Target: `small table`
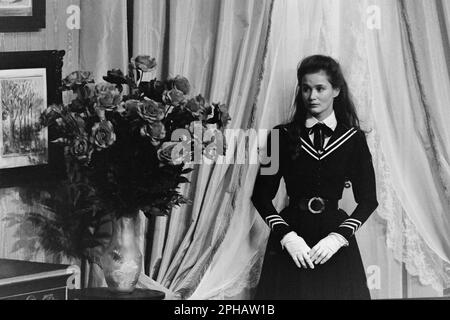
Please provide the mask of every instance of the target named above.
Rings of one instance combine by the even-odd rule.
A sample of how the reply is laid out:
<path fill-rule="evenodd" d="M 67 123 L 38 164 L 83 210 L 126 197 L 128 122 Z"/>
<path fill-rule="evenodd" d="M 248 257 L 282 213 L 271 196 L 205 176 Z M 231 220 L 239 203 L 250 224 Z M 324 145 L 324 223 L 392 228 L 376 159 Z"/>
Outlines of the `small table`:
<path fill-rule="evenodd" d="M 107 288 L 85 288 L 87 289 L 71 290 L 69 295 L 71 300 L 163 300 L 165 297 L 165 293 L 159 291 L 147 289 L 140 289 L 136 288 L 132 293 L 116 293 L 112 292 Z"/>

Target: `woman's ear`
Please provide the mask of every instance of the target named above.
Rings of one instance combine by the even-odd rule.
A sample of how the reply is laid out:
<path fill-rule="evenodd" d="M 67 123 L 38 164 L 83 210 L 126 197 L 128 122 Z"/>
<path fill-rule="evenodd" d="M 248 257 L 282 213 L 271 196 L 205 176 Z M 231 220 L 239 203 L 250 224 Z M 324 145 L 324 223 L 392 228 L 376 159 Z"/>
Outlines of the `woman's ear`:
<path fill-rule="evenodd" d="M 340 88 L 333 88 L 333 98 L 335 98 L 339 96 L 340 92 Z"/>

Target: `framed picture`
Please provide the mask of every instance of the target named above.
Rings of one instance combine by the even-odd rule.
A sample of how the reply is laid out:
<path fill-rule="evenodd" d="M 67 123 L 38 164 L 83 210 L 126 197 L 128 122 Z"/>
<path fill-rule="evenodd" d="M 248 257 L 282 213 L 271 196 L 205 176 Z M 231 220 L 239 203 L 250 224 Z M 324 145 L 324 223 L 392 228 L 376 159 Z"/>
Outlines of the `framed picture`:
<path fill-rule="evenodd" d="M 38 183 L 60 177 L 63 171 L 62 155 L 51 145 L 52 131 L 41 127 L 39 123 L 42 111 L 46 109 L 48 105 L 63 102 L 60 89 L 64 51 L 34 51 L 30 52 L 0 52 L 0 187 L 7 187 L 28 185 Z"/>
<path fill-rule="evenodd" d="M 0 113 L 2 116 L 0 123 L 0 169 L 9 168 L 24 167 L 34 165 L 47 164 L 48 160 L 48 134 L 47 129 L 39 129 L 39 123 L 40 115 L 45 109 L 47 105 L 47 90 L 46 69 L 42 68 L 30 69 L 0 70 Z"/>
<path fill-rule="evenodd" d="M 46 4 L 45 0 L 0 0 L 0 32 L 18 32 L 37 31 L 46 27 Z"/>

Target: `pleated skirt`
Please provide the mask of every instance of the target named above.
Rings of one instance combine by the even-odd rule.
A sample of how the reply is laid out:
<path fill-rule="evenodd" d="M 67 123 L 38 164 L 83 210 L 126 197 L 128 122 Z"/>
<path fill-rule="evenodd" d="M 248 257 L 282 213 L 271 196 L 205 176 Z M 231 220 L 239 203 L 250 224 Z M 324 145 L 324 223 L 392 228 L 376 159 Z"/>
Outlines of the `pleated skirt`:
<path fill-rule="evenodd" d="M 268 242 L 261 275 L 255 298 L 259 300 L 367 300 L 371 298 L 367 285 L 366 275 L 355 236 L 349 240 L 349 246 L 341 248 L 332 258 L 322 265 L 315 265 L 314 269 L 298 268 L 287 251 L 282 250 L 280 242 L 271 235 Z M 289 224 L 306 242 L 312 248 L 323 238 L 331 232 L 335 232 L 337 228 L 348 216 L 343 210 L 334 210 L 326 211 L 321 214 L 315 214 L 287 207 L 281 214 Z"/>

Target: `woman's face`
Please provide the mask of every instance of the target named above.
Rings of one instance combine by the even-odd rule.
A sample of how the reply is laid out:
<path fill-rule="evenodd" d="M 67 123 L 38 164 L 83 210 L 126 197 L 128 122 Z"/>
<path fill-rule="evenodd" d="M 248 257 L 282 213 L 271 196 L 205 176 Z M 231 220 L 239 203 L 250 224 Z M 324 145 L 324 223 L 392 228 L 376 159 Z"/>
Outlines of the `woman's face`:
<path fill-rule="evenodd" d="M 320 121 L 326 119 L 333 111 L 333 105 L 334 99 L 339 95 L 340 91 L 339 89 L 335 89 L 329 81 L 328 76 L 324 70 L 319 72 L 305 75 L 302 80 L 301 89 L 303 101 L 306 108 L 309 113 L 310 114 Z"/>

